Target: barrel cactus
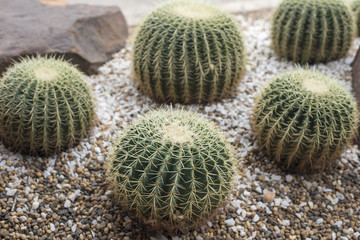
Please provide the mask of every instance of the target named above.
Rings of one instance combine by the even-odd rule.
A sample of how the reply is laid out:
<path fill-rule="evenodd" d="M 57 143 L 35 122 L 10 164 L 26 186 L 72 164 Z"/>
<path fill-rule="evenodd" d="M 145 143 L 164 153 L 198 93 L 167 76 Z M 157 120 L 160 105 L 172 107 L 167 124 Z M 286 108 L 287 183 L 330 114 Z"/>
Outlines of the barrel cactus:
<path fill-rule="evenodd" d="M 259 144 L 266 152 L 269 157 L 280 163 L 283 168 L 296 172 L 308 172 L 321 170 L 330 165 L 339 155 L 343 149 L 356 134 L 358 125 L 359 117 L 357 105 L 352 96 L 333 79 L 325 75 L 314 70 L 303 70 L 297 69 L 285 73 L 273 79 L 263 91 L 261 95 L 257 100 L 252 125 Z"/>
<path fill-rule="evenodd" d="M 327 62 L 345 57 L 352 44 L 352 40 L 355 34 L 355 25 L 351 11 L 347 4 L 342 0 L 284 0 L 278 7 L 273 16 L 272 31 L 271 36 L 273 49 L 279 56 L 298 63 L 311 63 Z"/>
<path fill-rule="evenodd" d="M 94 119 L 94 106 L 90 89 L 85 81 L 82 73 L 69 63 L 52 57 L 42 57 L 38 56 L 31 58 L 24 58 L 6 71 L 0 81 L 0 136 L 3 143 L 8 146 L 12 147 L 15 151 L 19 151 L 25 154 L 36 155 L 49 155 L 63 150 L 74 145 L 82 138 L 87 135 Z"/>
<path fill-rule="evenodd" d="M 183 230 L 192 226 L 211 216 L 224 201 L 230 190 L 233 173 L 233 151 L 215 125 L 204 118 L 182 110 L 166 110 L 162 109 L 149 113 L 129 126 L 117 139 L 114 143 L 114 150 L 108 161 L 108 171 L 109 179 L 120 202 L 124 207 L 133 212 L 146 223 L 157 228 L 165 228 L 171 231 Z"/>
<path fill-rule="evenodd" d="M 351 3 L 351 9 L 353 12 L 356 25 L 357 31 L 357 35 L 359 35 L 360 33 L 360 0 L 353 0 Z"/>
<path fill-rule="evenodd" d="M 165 3 L 150 14 L 137 31 L 133 48 L 133 69 L 135 80 L 143 91 L 154 99 L 161 102 L 200 103 L 212 102 L 228 96 L 235 90 L 245 70 L 244 45 L 240 32 L 235 22 L 225 13 L 208 4 L 193 0 L 179 0 Z"/>

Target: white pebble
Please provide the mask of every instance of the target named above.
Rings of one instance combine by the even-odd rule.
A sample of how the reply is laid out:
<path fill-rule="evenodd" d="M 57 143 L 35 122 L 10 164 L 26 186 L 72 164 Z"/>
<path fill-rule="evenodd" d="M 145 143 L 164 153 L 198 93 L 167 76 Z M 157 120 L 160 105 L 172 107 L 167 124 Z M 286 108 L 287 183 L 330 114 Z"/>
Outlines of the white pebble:
<path fill-rule="evenodd" d="M 272 176 L 271 174 L 271 181 L 280 181 L 281 180 L 281 176 L 273 174 Z"/>
<path fill-rule="evenodd" d="M 211 228 L 213 225 L 211 221 L 207 221 L 208 228 L 209 226 Z"/>
<path fill-rule="evenodd" d="M 350 228 L 347 229 L 347 233 L 350 235 L 354 233 L 354 229 L 350 227 Z"/>
<path fill-rule="evenodd" d="M 94 149 L 96 153 L 101 153 L 101 148 L 99 147 L 95 147 Z"/>
<path fill-rule="evenodd" d="M 34 210 L 38 209 L 39 205 L 39 202 L 35 201 L 34 203 L 33 201 L 32 208 Z"/>
<path fill-rule="evenodd" d="M 77 224 L 74 224 L 71 228 L 72 232 L 75 232 L 77 228 Z"/>
<path fill-rule="evenodd" d="M 228 219 L 224 221 L 226 225 L 230 227 L 235 225 L 235 220 L 233 218 L 229 218 L 231 219 Z"/>
<path fill-rule="evenodd" d="M 343 194 L 341 193 L 336 193 L 337 198 L 340 200 L 345 200 L 345 198 Z"/>
<path fill-rule="evenodd" d="M 50 229 L 53 233 L 56 229 L 55 226 L 53 223 L 50 223 Z"/>
<path fill-rule="evenodd" d="M 16 194 L 17 190 L 18 189 L 9 189 L 7 192 L 7 196 L 14 196 Z"/>
<path fill-rule="evenodd" d="M 290 220 L 284 220 L 280 222 L 283 226 L 289 226 L 290 224 Z"/>
<path fill-rule="evenodd" d="M 20 216 L 20 221 L 23 222 L 27 221 L 27 217 L 25 216 Z"/>
<path fill-rule="evenodd" d="M 66 200 L 64 204 L 65 209 L 66 208 L 70 208 L 71 206 L 71 201 L 70 200 Z"/>
<path fill-rule="evenodd" d="M 255 222 L 255 223 L 259 221 L 260 218 L 256 213 L 253 218 L 253 222 Z"/>
<path fill-rule="evenodd" d="M 338 221 L 333 224 L 339 228 L 341 227 L 343 222 L 342 221 Z"/>
<path fill-rule="evenodd" d="M 316 220 L 316 224 L 320 224 L 323 223 L 324 220 L 322 219 L 324 218 L 320 218 Z"/>
<path fill-rule="evenodd" d="M 287 182 L 291 182 L 293 180 L 293 176 L 291 175 L 286 175 L 286 177 L 285 177 Z"/>

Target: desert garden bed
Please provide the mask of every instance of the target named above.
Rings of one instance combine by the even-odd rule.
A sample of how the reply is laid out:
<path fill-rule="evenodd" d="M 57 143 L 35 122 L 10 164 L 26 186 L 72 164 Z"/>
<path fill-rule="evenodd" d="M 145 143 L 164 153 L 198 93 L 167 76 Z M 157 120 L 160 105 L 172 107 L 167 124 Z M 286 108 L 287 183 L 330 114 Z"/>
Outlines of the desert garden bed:
<path fill-rule="evenodd" d="M 229 142 L 235 147 L 236 157 L 240 160 L 234 189 L 225 206 L 212 218 L 187 233 L 173 234 L 157 232 L 142 225 L 136 218 L 115 204 L 113 194 L 106 181 L 104 166 L 107 154 L 118 129 L 123 129 L 133 120 L 151 110 L 163 106 L 154 102 L 143 94 L 135 85 L 131 71 L 130 53 L 132 45 L 129 41 L 127 48 L 116 54 L 114 59 L 102 66 L 99 74 L 89 77 L 96 101 L 97 122 L 89 138 L 85 139 L 76 147 L 60 154 L 45 158 L 34 158 L 11 152 L 0 144 L 0 235 L 2 239 L 186 239 L 317 239 L 358 239 L 360 235 L 360 191 L 359 187 L 360 175 L 359 150 L 357 145 L 352 145 L 345 150 L 341 157 L 331 169 L 319 174 L 311 175 L 303 175 L 289 174 L 280 169 L 278 165 L 271 161 L 261 152 L 250 127 L 250 114 L 254 106 L 254 98 L 265 83 L 279 73 L 297 66 L 294 64 L 278 58 L 270 47 L 270 13 L 262 13 L 236 17 L 242 29 L 247 53 L 246 73 L 233 96 L 222 101 L 207 105 L 185 105 L 175 104 L 172 108 L 183 108 L 203 115 L 217 123 L 224 132 Z M 356 39 L 347 57 L 340 60 L 314 66 L 318 70 L 334 78 L 351 91 L 351 63 L 360 44 L 360 40 Z"/>

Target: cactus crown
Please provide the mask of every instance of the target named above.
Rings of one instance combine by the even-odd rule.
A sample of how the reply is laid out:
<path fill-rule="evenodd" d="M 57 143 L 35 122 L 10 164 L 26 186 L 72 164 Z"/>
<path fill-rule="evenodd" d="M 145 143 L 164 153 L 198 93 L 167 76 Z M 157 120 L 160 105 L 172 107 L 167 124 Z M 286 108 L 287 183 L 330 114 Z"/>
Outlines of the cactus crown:
<path fill-rule="evenodd" d="M 224 201 L 230 190 L 233 173 L 233 153 L 230 146 L 214 125 L 203 118 L 187 112 L 178 110 L 159 110 L 151 113 L 133 123 L 114 143 L 114 152 L 108 162 L 109 179 L 122 204 L 128 209 L 135 212 L 144 221 L 156 227 L 163 227 L 173 230 L 183 230 L 209 217 Z"/>
<path fill-rule="evenodd" d="M 284 0 L 278 7 L 273 16 L 272 32 L 271 36 L 273 49 L 280 56 L 301 64 L 308 63 L 315 63 L 332 61 L 346 56 L 348 51 L 351 46 L 355 31 L 354 21 L 350 10 L 343 0 Z"/>
<path fill-rule="evenodd" d="M 302 70 L 298 69 L 283 74 L 277 77 L 269 83 L 257 101 L 252 125 L 259 144 L 266 151 L 267 155 L 279 162 L 287 169 L 292 171 L 303 172 L 316 170 L 325 168 L 340 154 L 343 148 L 355 135 L 357 131 L 358 121 L 358 111 L 356 103 L 347 91 L 332 79 L 324 74 L 311 70 Z"/>
<path fill-rule="evenodd" d="M 163 102 L 199 103 L 211 102 L 230 95 L 239 83 L 245 68 L 244 63 L 244 43 L 235 22 L 225 13 L 208 4 L 193 0 L 173 1 L 162 4 L 159 8 L 152 12 L 138 29 L 135 39 L 133 50 L 133 70 L 136 81 L 144 92 L 158 101 Z"/>
<path fill-rule="evenodd" d="M 87 135 L 94 119 L 94 107 L 90 90 L 84 79 L 83 75 L 73 66 L 70 63 L 50 57 L 42 57 L 39 56 L 31 58 L 25 58 L 6 71 L 0 82 L 0 136 L 5 145 L 11 146 L 16 151 L 20 151 L 26 154 L 37 155 L 47 155 L 64 150 L 74 145 Z"/>

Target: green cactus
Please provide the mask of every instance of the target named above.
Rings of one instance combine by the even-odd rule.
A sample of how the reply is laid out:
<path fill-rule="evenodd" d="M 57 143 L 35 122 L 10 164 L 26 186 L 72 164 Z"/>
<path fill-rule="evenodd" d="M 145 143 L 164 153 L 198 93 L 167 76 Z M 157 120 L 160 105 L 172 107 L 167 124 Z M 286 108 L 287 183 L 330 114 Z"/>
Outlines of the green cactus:
<path fill-rule="evenodd" d="M 171 231 L 183 230 L 196 224 L 212 215 L 218 207 L 222 205 L 230 190 L 233 173 L 233 151 L 215 125 L 204 118 L 191 113 L 180 110 L 169 110 L 154 111 L 132 124 L 114 143 L 114 152 L 108 161 L 108 171 L 109 179 L 120 202 L 124 207 L 133 212 L 146 223 L 159 228 L 166 228 Z"/>
<path fill-rule="evenodd" d="M 6 71 L 0 81 L 0 135 L 1 139 L 4 144 L 13 148 L 13 150 L 32 155 L 49 155 L 66 149 L 79 142 L 79 140 L 87 135 L 94 119 L 94 106 L 90 89 L 85 81 L 82 73 L 69 63 L 52 57 L 42 57 L 38 56 L 31 58 L 24 58 Z"/>
<path fill-rule="evenodd" d="M 360 33 L 360 0 L 353 0 L 351 3 L 351 9 L 354 15 L 355 23 L 356 23 L 357 35 L 359 35 Z"/>
<path fill-rule="evenodd" d="M 285 73 L 273 79 L 263 91 L 261 95 L 257 100 L 252 125 L 260 147 L 264 148 L 268 156 L 278 162 L 286 169 L 297 172 L 309 172 L 323 169 L 328 166 L 339 156 L 343 149 L 356 134 L 358 126 L 359 116 L 357 105 L 350 94 L 334 80 L 324 74 L 311 70 L 303 70 L 297 69 Z"/>
<path fill-rule="evenodd" d="M 208 4 L 193 0 L 167 2 L 151 13 L 139 28 L 135 40 L 133 48 L 133 70 L 136 81 L 144 92 L 156 100 L 162 102 L 203 103 L 215 101 L 228 96 L 235 90 L 245 70 L 245 57 L 243 40 L 235 22 L 225 13 Z"/>
<path fill-rule="evenodd" d="M 272 31 L 271 35 L 273 50 L 280 56 L 301 64 L 310 63 L 328 62 L 334 60 L 339 59 L 345 56 L 352 44 L 353 37 L 355 36 L 355 25 L 351 11 L 347 4 L 342 0 L 284 0 L 278 7 L 273 16 Z"/>

